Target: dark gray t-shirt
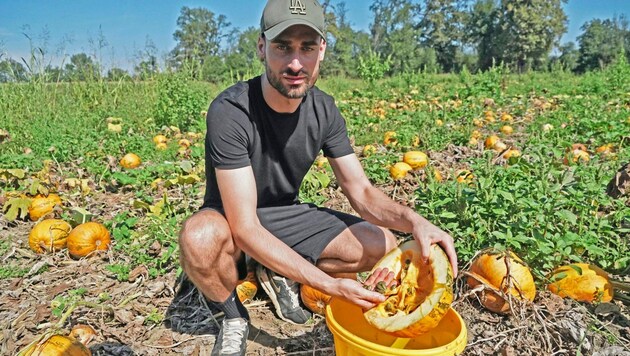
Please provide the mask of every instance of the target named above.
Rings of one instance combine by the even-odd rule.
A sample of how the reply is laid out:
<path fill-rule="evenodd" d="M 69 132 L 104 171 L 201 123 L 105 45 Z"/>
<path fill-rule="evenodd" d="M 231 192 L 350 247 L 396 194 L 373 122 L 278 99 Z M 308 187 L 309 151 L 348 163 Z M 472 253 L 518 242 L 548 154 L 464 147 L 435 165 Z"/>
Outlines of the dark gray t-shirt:
<path fill-rule="evenodd" d="M 298 191 L 303 179 L 321 149 L 326 157 L 336 158 L 354 153 L 347 134 L 345 122 L 334 102 L 333 98 L 315 87 L 311 88 L 296 111 L 292 113 L 277 113 L 266 104 L 262 95 L 261 76 L 235 84 L 218 95 L 210 105 L 206 118 L 207 130 L 205 145 L 206 189 L 203 207 L 221 208 L 222 204 L 216 180 L 215 169 L 234 169 L 248 166 L 252 167 L 256 183 L 258 208 L 298 203 Z"/>

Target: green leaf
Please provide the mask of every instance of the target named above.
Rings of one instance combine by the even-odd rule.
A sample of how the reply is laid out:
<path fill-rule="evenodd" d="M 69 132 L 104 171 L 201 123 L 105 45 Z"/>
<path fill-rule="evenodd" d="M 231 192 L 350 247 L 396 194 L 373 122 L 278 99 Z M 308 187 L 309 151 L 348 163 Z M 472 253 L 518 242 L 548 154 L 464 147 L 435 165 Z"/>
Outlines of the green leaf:
<path fill-rule="evenodd" d="M 577 216 L 570 211 L 565 209 L 563 209 L 556 212 L 556 216 L 557 216 L 562 219 L 571 222 L 572 224 L 576 224 L 577 222 Z"/>
<path fill-rule="evenodd" d="M 439 217 L 448 219 L 452 219 L 457 217 L 457 215 L 455 213 L 447 211 L 443 211 L 445 212 L 440 213 Z"/>
<path fill-rule="evenodd" d="M 5 215 L 5 218 L 9 221 L 15 221 L 18 217 L 23 220 L 28 214 L 28 208 L 31 202 L 31 199 L 25 198 L 14 198 L 5 202 L 2 210 Z"/>
<path fill-rule="evenodd" d="M 24 179 L 25 175 L 25 171 L 21 169 L 0 169 L 0 177 L 4 177 L 7 179 L 11 179 L 13 178 L 18 179 Z"/>
<path fill-rule="evenodd" d="M 74 226 L 90 221 L 94 215 L 88 211 L 82 208 L 78 207 L 73 207 L 69 209 L 70 213 L 70 219 L 72 223 L 73 227 Z"/>

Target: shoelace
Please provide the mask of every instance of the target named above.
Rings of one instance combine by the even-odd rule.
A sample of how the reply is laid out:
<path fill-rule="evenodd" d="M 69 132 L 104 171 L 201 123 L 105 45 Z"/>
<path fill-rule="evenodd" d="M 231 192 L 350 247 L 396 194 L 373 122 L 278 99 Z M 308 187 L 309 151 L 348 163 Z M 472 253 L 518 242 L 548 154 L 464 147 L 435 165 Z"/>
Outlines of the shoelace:
<path fill-rule="evenodd" d="M 225 319 L 223 323 L 223 331 L 222 348 L 221 353 L 223 354 L 236 353 L 241 351 L 241 345 L 244 334 L 247 327 L 247 322 L 245 322 L 240 319 Z"/>

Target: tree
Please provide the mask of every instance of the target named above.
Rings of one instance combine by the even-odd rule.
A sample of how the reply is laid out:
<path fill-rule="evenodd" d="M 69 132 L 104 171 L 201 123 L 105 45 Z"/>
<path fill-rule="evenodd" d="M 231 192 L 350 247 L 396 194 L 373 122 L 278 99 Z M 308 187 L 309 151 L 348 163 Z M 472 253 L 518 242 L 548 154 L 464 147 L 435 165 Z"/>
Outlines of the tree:
<path fill-rule="evenodd" d="M 64 76 L 69 80 L 84 81 L 90 79 L 95 79 L 100 77 L 98 70 L 98 65 L 93 61 L 91 57 L 84 53 L 80 53 L 71 56 L 70 63 L 66 64 L 64 71 Z"/>
<path fill-rule="evenodd" d="M 241 79 L 262 73 L 264 67 L 260 61 L 257 54 L 257 44 L 260 33 L 260 28 L 250 27 L 243 31 L 235 30 L 229 35 L 229 46 L 225 54 L 225 66 L 233 79 Z M 204 69 L 204 76 L 206 72 Z"/>
<path fill-rule="evenodd" d="M 569 42 L 558 47 L 558 49 L 560 54 L 557 59 L 562 68 L 569 71 L 575 71 L 578 65 L 579 56 L 579 52 L 574 42 Z"/>
<path fill-rule="evenodd" d="M 0 61 L 0 83 L 15 82 L 27 81 L 27 71 L 25 67 L 19 62 L 10 58 Z"/>
<path fill-rule="evenodd" d="M 630 51 L 630 31 L 628 31 L 628 22 L 626 18 L 622 16 L 618 18 L 600 20 L 602 19 L 594 19 L 584 24 L 581 28 L 583 33 L 578 36 L 579 48 L 578 71 L 582 72 L 596 69 L 600 69 L 613 62 L 616 58 L 623 50 Z"/>
<path fill-rule="evenodd" d="M 439 64 L 445 71 L 459 70 L 463 63 L 457 63 L 457 59 L 461 57 L 461 53 L 463 47 L 465 19 L 467 12 L 465 11 L 467 0 L 425 0 L 422 18 L 418 26 L 421 31 L 420 37 L 423 45 L 434 50 Z"/>
<path fill-rule="evenodd" d="M 131 79 L 131 77 L 127 71 L 123 69 L 115 67 L 110 69 L 109 68 L 107 75 L 107 79 L 111 81 L 115 81 Z"/>
<path fill-rule="evenodd" d="M 191 69 L 193 75 L 195 75 L 206 57 L 219 55 L 220 49 L 220 43 L 225 36 L 225 31 L 230 25 L 224 15 L 215 16 L 214 12 L 201 8 L 191 8 L 184 6 L 177 20 L 178 29 L 174 32 L 173 36 L 177 43 L 176 47 L 173 49 L 172 54 L 176 68 L 181 68 L 185 65 Z"/>
<path fill-rule="evenodd" d="M 420 5 L 410 0 L 375 0 L 370 8 L 374 15 L 374 20 L 370 27 L 372 42 L 372 50 L 384 58 L 391 57 L 392 61 L 392 71 L 397 73 L 410 72 L 414 72 L 420 70 L 424 64 L 419 60 L 421 56 L 419 23 L 421 14 L 420 9 Z"/>

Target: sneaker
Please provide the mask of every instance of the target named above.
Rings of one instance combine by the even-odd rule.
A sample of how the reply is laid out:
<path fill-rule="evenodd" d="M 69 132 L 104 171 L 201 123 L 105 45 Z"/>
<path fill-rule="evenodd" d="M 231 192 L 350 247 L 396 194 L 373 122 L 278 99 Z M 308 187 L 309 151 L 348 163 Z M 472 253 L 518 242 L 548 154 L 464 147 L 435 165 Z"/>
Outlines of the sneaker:
<path fill-rule="evenodd" d="M 215 341 L 211 356 L 245 356 L 246 352 L 246 345 L 249 329 L 247 320 L 242 318 L 236 318 L 232 319 L 225 319 L 223 320 L 221 329 Z"/>
<path fill-rule="evenodd" d="M 300 297 L 299 284 L 280 275 L 266 268 L 262 265 L 258 264 L 256 274 L 260 284 L 265 292 L 267 293 L 274 305 L 277 313 L 280 318 L 290 323 L 297 324 L 304 324 L 313 316 L 310 312 L 301 307 L 300 302 Z"/>

